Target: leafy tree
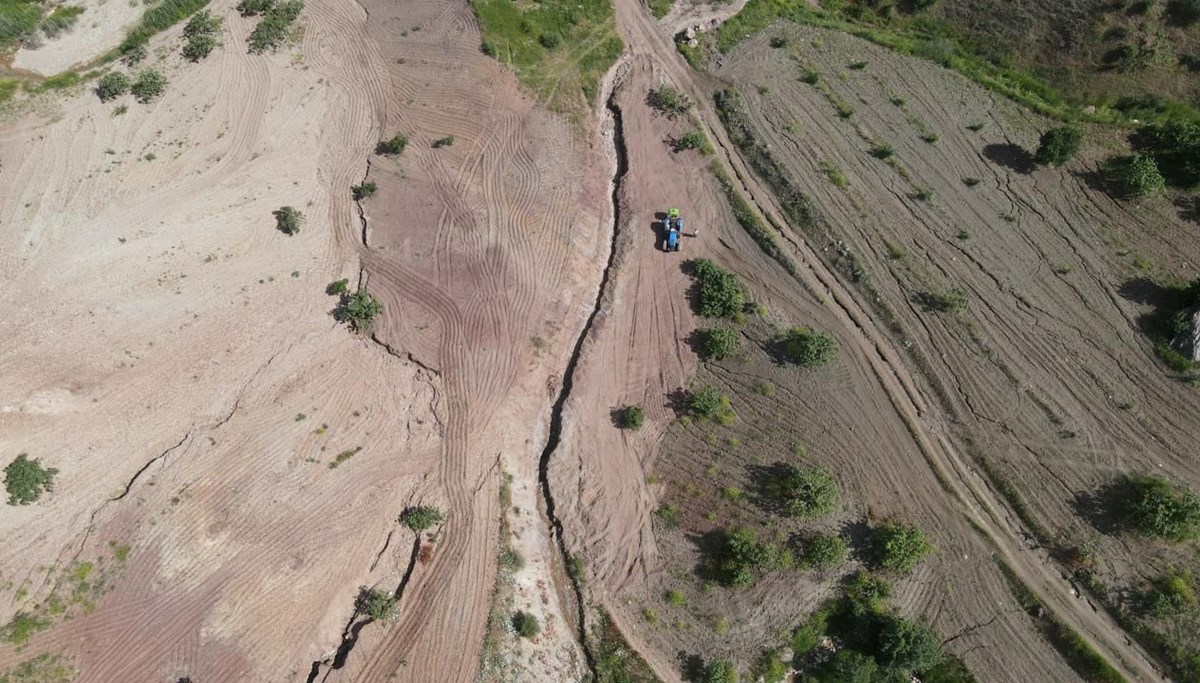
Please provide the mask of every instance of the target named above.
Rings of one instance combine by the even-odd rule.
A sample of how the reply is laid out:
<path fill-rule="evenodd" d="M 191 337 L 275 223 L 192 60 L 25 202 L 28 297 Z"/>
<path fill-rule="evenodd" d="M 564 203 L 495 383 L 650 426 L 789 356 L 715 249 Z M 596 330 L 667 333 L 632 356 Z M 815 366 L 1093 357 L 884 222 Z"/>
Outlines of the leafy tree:
<path fill-rule="evenodd" d="M 390 593 L 372 588 L 362 586 L 359 591 L 355 604 L 356 610 L 361 613 L 365 614 L 372 619 L 385 622 L 392 621 L 397 617 L 396 600 Z"/>
<path fill-rule="evenodd" d="M 208 56 L 217 44 L 216 35 L 221 25 L 221 20 L 213 15 L 207 10 L 202 10 L 194 15 L 185 26 L 184 30 L 185 42 L 182 53 L 185 58 L 191 61 L 196 62 Z"/>
<path fill-rule="evenodd" d="M 783 341 L 782 346 L 785 357 L 791 362 L 804 367 L 818 367 L 832 361 L 837 356 L 838 346 L 836 340 L 825 332 L 810 330 L 806 328 L 798 327 L 789 330 Z"/>
<path fill-rule="evenodd" d="M 914 526 L 892 523 L 888 523 L 874 530 L 871 537 L 871 544 L 876 565 L 896 573 L 905 573 L 913 569 L 933 548 L 921 530 Z"/>
<path fill-rule="evenodd" d="M 21 453 L 4 469 L 5 475 L 5 487 L 9 496 L 8 505 L 27 505 L 37 501 L 43 492 L 53 492 L 54 477 L 59 471 L 55 468 L 46 468 L 41 465 L 40 459 L 29 460 L 27 454 Z"/>
<path fill-rule="evenodd" d="M 108 102 L 128 92 L 130 88 L 131 84 L 129 77 L 124 72 L 110 72 L 99 79 L 95 91 L 99 99 L 103 102 Z"/>
<path fill-rule="evenodd" d="M 744 529 L 733 529 L 722 532 L 713 561 L 713 573 L 724 586 L 745 587 L 752 583 L 756 574 L 760 572 L 788 568 L 794 564 L 794 559 L 789 551 L 782 549 L 773 543 L 760 541 L 752 531 Z"/>
<path fill-rule="evenodd" d="M 818 669 L 818 679 L 822 683 L 876 683 L 881 679 L 878 665 L 873 658 L 848 648 L 844 648 L 839 650 Z"/>
<path fill-rule="evenodd" d="M 273 4 L 264 12 L 263 17 L 248 37 L 249 49 L 250 54 L 261 54 L 269 50 L 273 51 L 281 45 L 288 35 L 291 25 L 299 15 L 304 6 L 302 0 L 284 0 Z"/>
<path fill-rule="evenodd" d="M 735 353 L 739 347 L 740 337 L 736 331 L 726 328 L 713 328 L 697 330 L 701 355 L 706 360 L 721 360 Z"/>
<path fill-rule="evenodd" d="M 830 473 L 826 469 L 819 467 L 797 467 L 793 465 L 784 465 L 781 469 L 781 476 L 771 484 L 775 493 L 782 501 L 784 510 L 791 516 L 810 519 L 828 516 L 835 510 L 839 497 L 838 488 Z"/>
<path fill-rule="evenodd" d="M 645 419 L 644 409 L 640 406 L 635 405 L 633 406 L 626 406 L 621 409 L 619 413 L 619 424 L 622 429 L 632 430 L 636 430 L 643 426 Z"/>
<path fill-rule="evenodd" d="M 406 136 L 401 133 L 396 133 L 391 139 L 379 142 L 376 149 L 377 153 L 383 155 L 398 155 L 402 153 L 406 147 L 408 143 Z"/>
<path fill-rule="evenodd" d="M 275 0 L 241 0 L 235 9 L 243 16 L 251 16 L 263 14 L 270 10 L 275 5 Z"/>
<path fill-rule="evenodd" d="M 277 222 L 276 228 L 287 235 L 296 235 L 300 230 L 303 219 L 303 213 L 291 206 L 283 206 L 273 212 Z"/>
<path fill-rule="evenodd" d="M 744 295 L 741 283 L 737 276 L 718 267 L 707 259 L 696 259 L 691 262 L 692 273 L 699 281 L 699 314 L 705 317 L 722 318 L 735 318 L 744 308 Z"/>
<path fill-rule="evenodd" d="M 373 195 L 377 190 L 377 184 L 373 181 L 365 181 L 358 185 L 352 186 L 352 192 L 355 199 L 358 200 L 364 199 Z"/>
<path fill-rule="evenodd" d="M 1062 166 L 1077 154 L 1081 146 L 1083 134 L 1079 128 L 1072 126 L 1061 126 L 1049 130 L 1041 135 L 1039 146 L 1035 154 L 1035 161 L 1041 164 L 1047 164 L 1055 166 Z"/>
<path fill-rule="evenodd" d="M 728 399 L 717 388 L 705 386 L 691 393 L 688 404 L 689 409 L 694 416 L 704 419 L 712 419 L 723 424 L 727 424 L 733 420 L 733 412 Z"/>
<path fill-rule="evenodd" d="M 859 571 L 847 579 L 843 587 L 843 591 L 852 613 L 860 615 L 878 613 L 882 611 L 886 600 L 890 596 L 891 586 L 883 579 L 876 577 L 865 571 Z"/>
<path fill-rule="evenodd" d="M 1187 487 L 1173 487 L 1165 479 L 1155 476 L 1133 475 L 1125 478 L 1124 482 L 1127 493 L 1124 502 L 1123 516 L 1126 525 L 1143 534 L 1177 542 L 1194 538 L 1200 530 L 1200 497 Z"/>
<path fill-rule="evenodd" d="M 730 662 L 726 660 L 718 660 L 709 663 L 705 666 L 700 680 L 704 683 L 737 683 L 738 679 L 737 671 L 734 665 Z"/>
<path fill-rule="evenodd" d="M 890 615 L 885 617 L 879 633 L 878 648 L 881 662 L 895 668 L 912 672 L 920 672 L 936 666 L 942 660 L 941 640 L 937 634 L 927 626 L 916 623 L 897 615 Z"/>
<path fill-rule="evenodd" d="M 444 518 L 441 512 L 437 508 L 430 506 L 410 506 L 403 511 L 400 516 L 400 522 L 415 532 L 420 533 L 443 521 Z"/>
<path fill-rule="evenodd" d="M 139 103 L 147 103 L 160 95 L 165 91 L 167 80 L 160 72 L 154 69 L 146 69 L 140 73 L 130 86 L 130 90 Z"/>
<path fill-rule="evenodd" d="M 513 615 L 512 622 L 515 631 L 522 637 L 529 639 L 536 637 L 540 632 L 540 626 L 535 616 L 529 613 L 522 611 L 518 611 Z"/>
<path fill-rule="evenodd" d="M 1110 161 L 1107 166 L 1108 175 L 1122 196 L 1130 198 L 1140 198 L 1149 196 L 1158 192 L 1165 186 L 1165 180 L 1160 172 L 1157 164 L 1151 156 L 1144 154 L 1137 154 L 1132 157 Z"/>
<path fill-rule="evenodd" d="M 337 312 L 338 319 L 347 322 L 354 331 L 364 333 L 369 331 L 375 318 L 382 313 L 383 307 L 365 288 L 360 288 L 352 294 L 344 298 Z"/>
<path fill-rule="evenodd" d="M 1200 122 L 1180 119 L 1171 119 L 1164 123 L 1142 130 L 1146 151 L 1153 156 L 1158 169 L 1170 184 L 1190 189 L 1200 183 Z"/>
<path fill-rule="evenodd" d="M 691 108 L 692 104 L 690 99 L 671 86 L 664 85 L 649 92 L 647 98 L 648 105 L 672 118 L 685 113 Z"/>
<path fill-rule="evenodd" d="M 802 566 L 816 568 L 827 568 L 840 564 L 845 560 L 847 553 L 847 545 L 845 540 L 836 534 L 828 533 L 813 533 L 802 540 L 799 562 Z"/>

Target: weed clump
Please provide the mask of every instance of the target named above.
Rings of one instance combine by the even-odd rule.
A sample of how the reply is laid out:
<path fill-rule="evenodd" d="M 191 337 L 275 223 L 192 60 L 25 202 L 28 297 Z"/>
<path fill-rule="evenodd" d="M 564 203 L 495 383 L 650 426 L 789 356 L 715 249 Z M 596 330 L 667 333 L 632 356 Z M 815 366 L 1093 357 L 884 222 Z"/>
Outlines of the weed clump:
<path fill-rule="evenodd" d="M 621 429 L 630 430 L 635 430 L 639 429 L 643 426 L 645 419 L 645 414 L 643 408 L 637 405 L 622 407 L 618 412 L 618 424 Z"/>
<path fill-rule="evenodd" d="M 99 79 L 95 91 L 97 96 L 103 102 L 107 102 L 112 100 L 125 94 L 129 91 L 131 84 L 129 77 L 124 72 L 110 72 Z"/>
<path fill-rule="evenodd" d="M 52 492 L 54 479 L 58 472 L 56 468 L 42 467 L 40 459 L 29 460 L 27 454 L 21 453 L 5 467 L 5 487 L 8 494 L 8 505 L 27 505 L 37 501 L 43 492 Z"/>
<path fill-rule="evenodd" d="M 376 148 L 376 153 L 382 155 L 398 155 L 402 153 L 406 147 L 408 143 L 406 136 L 401 133 L 396 133 L 393 137 L 388 140 L 379 142 Z"/>
<path fill-rule="evenodd" d="M 287 235 L 294 235 L 299 232 L 303 221 L 303 213 L 291 206 L 285 205 L 273 212 L 276 222 L 277 229 Z"/>
<path fill-rule="evenodd" d="M 671 86 L 664 85 L 649 92 L 646 101 L 649 106 L 671 118 L 687 113 L 691 108 L 693 104 L 689 98 Z"/>
<path fill-rule="evenodd" d="M 412 506 L 407 508 L 401 513 L 399 521 L 413 531 L 419 533 L 428 529 L 444 520 L 442 513 L 436 507 L 428 506 Z"/>

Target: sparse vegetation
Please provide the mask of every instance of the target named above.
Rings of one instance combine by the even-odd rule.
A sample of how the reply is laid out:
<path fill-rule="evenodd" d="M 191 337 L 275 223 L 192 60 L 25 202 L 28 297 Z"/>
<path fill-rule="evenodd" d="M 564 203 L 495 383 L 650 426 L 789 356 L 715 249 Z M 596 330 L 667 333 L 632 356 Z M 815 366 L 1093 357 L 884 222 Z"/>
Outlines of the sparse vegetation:
<path fill-rule="evenodd" d="M 1118 485 L 1122 492 L 1123 507 L 1120 512 L 1127 527 L 1141 534 L 1177 542 L 1195 538 L 1200 530 L 1200 496 L 1186 486 L 1173 486 L 1160 476 L 1131 475 L 1123 478 Z"/>
<path fill-rule="evenodd" d="M 800 327 L 796 327 L 788 331 L 781 344 L 783 353 L 789 362 L 805 367 L 815 368 L 827 364 L 837 357 L 838 347 L 836 340 L 827 333 Z"/>
<path fill-rule="evenodd" d="M 970 294 L 962 288 L 952 287 L 942 291 L 924 293 L 916 297 L 926 310 L 950 313 L 957 313 L 966 309 L 970 302 Z"/>
<path fill-rule="evenodd" d="M 371 196 L 377 191 L 377 184 L 373 181 L 365 181 L 358 185 L 352 186 L 352 191 L 353 195 L 356 200 L 361 200 Z"/>
<path fill-rule="evenodd" d="M 127 63 L 134 64 L 145 58 L 145 46 L 152 36 L 174 25 L 185 18 L 201 10 L 208 4 L 209 0 L 164 0 L 149 7 L 139 22 L 126 36 L 116 51 Z"/>
<path fill-rule="evenodd" d="M 745 301 L 742 283 L 737 276 L 718 267 L 707 259 L 695 259 L 690 262 L 691 274 L 698 280 L 698 311 L 701 316 L 715 318 L 734 318 L 742 311 Z"/>
<path fill-rule="evenodd" d="M 448 135 L 432 142 L 431 146 L 436 149 L 439 148 L 453 145 L 455 141 L 455 137 L 452 135 Z"/>
<path fill-rule="evenodd" d="M 36 502 L 44 492 L 53 492 L 54 477 L 58 474 L 57 468 L 48 468 L 42 466 L 40 459 L 29 459 L 26 453 L 21 453 L 5 467 L 5 487 L 8 494 L 8 505 L 26 505 Z"/>
<path fill-rule="evenodd" d="M 664 85 L 650 91 L 647 96 L 647 105 L 671 118 L 687 113 L 693 105 L 688 97 L 669 85 Z"/>
<path fill-rule="evenodd" d="M 326 294 L 331 295 L 344 295 L 348 293 L 348 289 L 349 279 L 341 279 L 328 284 L 325 290 Z"/>
<path fill-rule="evenodd" d="M 722 360 L 737 352 L 740 342 L 740 336 L 738 332 L 728 328 L 699 329 L 696 332 L 700 354 L 704 360 Z"/>
<path fill-rule="evenodd" d="M 359 591 L 355 604 L 356 610 L 374 620 L 387 623 L 395 621 L 398 617 L 397 603 L 392 594 L 373 588 L 362 586 Z"/>
<path fill-rule="evenodd" d="M 263 17 L 248 37 L 249 50 L 250 54 L 260 54 L 278 49 L 290 33 L 292 24 L 298 17 L 304 6 L 302 0 L 282 0 L 273 4 L 263 13 Z"/>
<path fill-rule="evenodd" d="M 435 525 L 439 524 L 445 519 L 437 507 L 419 505 L 407 507 L 400 515 L 399 521 L 413 531 L 419 533 L 427 530 Z"/>
<path fill-rule="evenodd" d="M 795 564 L 791 552 L 773 543 L 760 541 L 752 531 L 744 529 L 726 529 L 720 533 L 711 560 L 712 573 L 722 585 L 734 587 L 745 587 L 751 585 L 757 576 L 763 572 L 787 568 Z"/>
<path fill-rule="evenodd" d="M 712 147 L 702 132 L 698 130 L 692 130 L 680 137 L 672 140 L 671 145 L 673 151 L 678 152 L 689 150 L 697 150 L 703 155 L 707 156 L 713 153 Z"/>
<path fill-rule="evenodd" d="M 620 428 L 628 430 L 635 430 L 639 429 L 643 426 L 645 419 L 645 414 L 643 409 L 640 405 L 624 406 L 619 411 L 618 419 Z"/>
<path fill-rule="evenodd" d="M 163 74 L 155 69 L 146 69 L 139 73 L 137 77 L 130 86 L 130 91 L 138 102 L 145 104 L 162 94 L 166 90 L 167 80 Z"/>
<path fill-rule="evenodd" d="M 12 668 L 0 672 L 0 683 L 69 683 L 76 678 L 76 672 L 64 663 L 62 656 L 53 654 L 43 654 L 25 661 Z"/>
<path fill-rule="evenodd" d="M 217 45 L 217 34 L 221 26 L 221 20 L 213 16 L 207 9 L 194 14 L 185 26 L 184 31 L 185 43 L 182 49 L 182 55 L 190 61 L 197 62 L 207 57 Z"/>
<path fill-rule="evenodd" d="M 272 213 L 276 219 L 276 228 L 280 231 L 287 235 L 295 235 L 300 231 L 303 220 L 303 213 L 291 206 L 284 205 Z"/>
<path fill-rule="evenodd" d="M 0 637 L 5 641 L 14 645 L 21 645 L 27 642 L 32 635 L 51 626 L 51 622 L 26 612 L 18 611 L 9 623 L 0 628 Z"/>
<path fill-rule="evenodd" d="M 915 526 L 893 523 L 887 523 L 873 530 L 870 539 L 873 561 L 876 566 L 897 573 L 907 573 L 917 566 L 925 556 L 932 552 L 933 548 L 926 538 L 924 532 Z"/>
<path fill-rule="evenodd" d="M 85 11 L 82 6 L 74 5 L 61 5 L 52 10 L 41 23 L 41 29 L 47 38 L 53 39 L 73 28 L 81 14 Z"/>
<path fill-rule="evenodd" d="M 518 611 L 513 616 L 512 621 L 514 629 L 519 636 L 529 639 L 535 638 L 540 632 L 540 626 L 535 616 L 529 613 L 522 611 Z"/>
<path fill-rule="evenodd" d="M 125 73 L 113 71 L 106 74 L 98 80 L 95 90 L 97 96 L 103 102 L 108 102 L 129 92 L 131 84 L 129 77 Z"/>
<path fill-rule="evenodd" d="M 407 137 L 401 133 L 396 133 L 393 137 L 387 140 L 379 142 L 376 148 L 376 153 L 382 155 L 398 155 L 402 153 L 406 147 L 408 143 Z"/>
<path fill-rule="evenodd" d="M 1046 165 L 1063 166 L 1078 153 L 1082 143 L 1083 135 L 1082 130 L 1074 126 L 1061 126 L 1049 130 L 1041 135 L 1039 145 L 1034 157 L 1037 163 Z"/>

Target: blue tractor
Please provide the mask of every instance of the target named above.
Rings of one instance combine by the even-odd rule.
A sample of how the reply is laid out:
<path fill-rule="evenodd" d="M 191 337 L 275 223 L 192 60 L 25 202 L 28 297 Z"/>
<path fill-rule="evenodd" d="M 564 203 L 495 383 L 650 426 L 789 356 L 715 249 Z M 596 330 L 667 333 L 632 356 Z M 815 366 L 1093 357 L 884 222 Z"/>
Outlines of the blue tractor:
<path fill-rule="evenodd" d="M 678 252 L 680 247 L 680 238 L 683 228 L 683 222 L 678 208 L 671 208 L 662 224 L 664 231 L 664 250 L 668 252 Z"/>

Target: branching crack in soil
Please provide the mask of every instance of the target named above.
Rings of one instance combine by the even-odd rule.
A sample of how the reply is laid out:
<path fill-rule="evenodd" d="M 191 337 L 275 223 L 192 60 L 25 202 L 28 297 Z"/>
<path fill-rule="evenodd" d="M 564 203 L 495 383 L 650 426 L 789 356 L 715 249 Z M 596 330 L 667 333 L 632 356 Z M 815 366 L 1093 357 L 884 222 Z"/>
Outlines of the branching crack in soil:
<path fill-rule="evenodd" d="M 361 200 L 356 193 L 355 204 L 361 226 L 361 241 L 364 248 L 369 248 L 368 241 L 368 226 Z M 371 168 L 371 162 L 369 158 L 366 163 L 366 171 L 361 182 L 362 184 L 366 183 L 369 177 Z"/>
<path fill-rule="evenodd" d="M 431 376 L 441 378 L 440 373 L 435 369 L 427 365 L 418 359 L 409 352 L 401 353 L 374 334 L 370 334 L 370 340 L 381 346 L 390 355 L 403 361 L 407 360 L 420 368 Z M 430 406 L 430 412 L 436 424 L 439 437 L 445 434 L 445 427 L 438 413 L 439 395 L 437 388 L 429 377 L 423 377 L 419 371 L 416 375 L 416 379 L 424 381 L 429 384 L 431 393 Z"/>
<path fill-rule="evenodd" d="M 609 281 L 617 249 L 618 228 L 620 224 L 620 207 L 621 185 L 627 170 L 627 155 L 623 136 L 621 110 L 615 102 L 615 91 L 607 101 L 606 106 L 613 123 L 613 144 L 617 163 L 612 182 L 612 232 L 608 257 L 602 272 L 592 309 L 576 341 L 562 377 L 559 393 L 552 407 L 547 440 L 539 461 L 539 480 L 545 505 L 545 512 L 551 528 L 551 535 L 556 541 L 568 574 L 575 597 L 578 613 L 576 630 L 590 671 L 595 678 L 595 663 L 585 635 L 586 612 L 582 587 L 575 572 L 569 570 L 571 557 L 565 542 L 561 520 L 557 517 L 549 479 L 549 463 L 561 441 L 564 407 L 572 389 L 574 376 L 583 347 L 602 305 Z"/>
<path fill-rule="evenodd" d="M 384 543 L 380 550 L 376 554 L 370 566 L 369 571 L 374 571 L 387 548 L 390 546 L 390 542 L 394 534 L 394 529 L 389 531 Z"/>
<path fill-rule="evenodd" d="M 331 673 L 344 667 L 349 656 L 356 644 L 363 628 L 376 620 L 372 616 L 363 614 L 356 603 L 355 610 L 343 630 L 339 645 L 333 657 L 312 662 L 306 683 L 316 683 L 323 666 L 326 667 L 324 676 L 320 678 L 321 683 L 326 683 Z M 418 532 L 414 537 L 412 550 L 406 570 L 393 594 L 394 604 L 399 605 L 419 559 L 421 544 L 421 536 Z M 375 559 L 375 563 L 387 548 L 387 544 Z M 389 542 L 393 532 L 389 532 L 388 538 Z"/>

